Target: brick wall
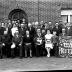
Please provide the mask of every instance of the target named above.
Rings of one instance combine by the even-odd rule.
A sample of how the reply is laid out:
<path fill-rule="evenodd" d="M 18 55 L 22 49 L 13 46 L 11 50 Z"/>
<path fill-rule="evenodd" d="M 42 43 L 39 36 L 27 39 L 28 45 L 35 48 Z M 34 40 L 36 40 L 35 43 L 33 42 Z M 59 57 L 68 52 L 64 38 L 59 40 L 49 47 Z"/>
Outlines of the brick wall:
<path fill-rule="evenodd" d="M 3 18 L 7 19 L 10 12 L 14 9 L 15 9 L 19 8 L 23 10 L 27 13 L 28 17 L 28 21 L 30 22 L 34 21 L 38 21 L 38 0 L 0 0 L 0 20 L 4 19 Z M 59 22 L 59 21 L 61 17 L 61 8 L 72 8 L 72 0 L 39 0 L 39 21 L 40 21 L 44 20 L 42 21 L 47 22 L 52 21 L 53 24 L 55 24 L 55 22 Z M 17 5 L 18 3 L 18 7 Z"/>

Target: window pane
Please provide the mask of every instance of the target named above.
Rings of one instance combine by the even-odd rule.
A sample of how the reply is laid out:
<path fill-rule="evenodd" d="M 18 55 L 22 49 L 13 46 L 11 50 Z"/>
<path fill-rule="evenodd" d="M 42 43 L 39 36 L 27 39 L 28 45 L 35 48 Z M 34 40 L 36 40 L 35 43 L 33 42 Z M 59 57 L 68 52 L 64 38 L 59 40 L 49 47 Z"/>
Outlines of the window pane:
<path fill-rule="evenodd" d="M 67 17 L 67 15 L 62 15 L 61 18 L 64 23 L 67 23 L 68 22 Z"/>
<path fill-rule="evenodd" d="M 70 17 L 70 21 L 72 24 L 72 14 Z"/>

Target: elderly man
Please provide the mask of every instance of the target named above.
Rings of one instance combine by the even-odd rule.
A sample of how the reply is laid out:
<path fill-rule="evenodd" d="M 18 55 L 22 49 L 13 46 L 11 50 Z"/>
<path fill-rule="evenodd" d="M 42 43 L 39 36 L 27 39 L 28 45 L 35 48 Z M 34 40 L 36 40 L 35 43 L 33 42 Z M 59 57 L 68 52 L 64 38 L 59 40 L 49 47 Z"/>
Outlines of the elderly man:
<path fill-rule="evenodd" d="M 22 40 L 25 37 L 25 31 L 26 31 L 25 24 L 22 23 L 20 24 L 19 31 L 22 37 Z M 22 44 L 21 48 L 20 48 L 20 56 L 21 58 L 24 56 L 24 48 L 23 48 L 24 45 L 23 45 L 23 43 Z M 23 41 L 22 41 L 23 42 Z"/>
<path fill-rule="evenodd" d="M 49 26 L 47 22 L 45 22 L 44 26 L 45 24 L 45 29 L 46 31 L 49 27 Z"/>
<path fill-rule="evenodd" d="M 32 27 L 35 28 L 35 22 L 32 22 Z"/>
<path fill-rule="evenodd" d="M 28 28 L 30 32 L 30 33 L 32 36 L 33 38 L 36 33 L 35 28 L 31 26 L 33 25 L 30 23 L 28 23 Z"/>
<path fill-rule="evenodd" d="M 62 33 L 58 36 L 67 36 L 66 31 L 66 29 L 64 28 L 62 28 Z"/>
<path fill-rule="evenodd" d="M 49 22 L 49 29 L 52 35 L 53 31 L 52 32 L 53 28 L 52 22 Z"/>
<path fill-rule="evenodd" d="M 40 22 L 41 27 L 42 29 L 44 22 L 43 21 Z"/>
<path fill-rule="evenodd" d="M 53 29 L 53 31 L 56 31 L 56 35 L 59 36 L 59 29 L 58 25 L 60 24 L 56 23 Z"/>
<path fill-rule="evenodd" d="M 72 36 L 72 25 L 69 23 L 67 23 L 66 26 L 66 32 L 67 36 Z"/>
<path fill-rule="evenodd" d="M 43 39 L 41 33 L 41 29 L 39 27 L 37 30 L 37 34 L 35 38 L 34 39 L 35 47 L 36 51 L 36 55 L 38 58 L 41 54 L 42 55 L 43 42 Z"/>
<path fill-rule="evenodd" d="M 35 29 L 30 22 L 29 24 L 28 22 L 28 28 L 30 32 L 31 37 L 34 38 L 36 34 L 36 30 Z M 32 44 L 33 55 L 35 55 L 35 50 L 34 47 L 35 49 L 34 43 L 33 41 Z"/>
<path fill-rule="evenodd" d="M 35 29 L 37 29 L 39 23 L 36 21 L 35 24 Z"/>
<path fill-rule="evenodd" d="M 22 23 L 26 23 L 25 19 L 23 17 L 22 22 Z"/>
<path fill-rule="evenodd" d="M 31 58 L 32 56 L 32 45 L 33 41 L 32 43 L 33 39 L 32 36 L 30 34 L 29 30 L 26 30 L 26 34 L 24 38 L 23 37 L 23 42 L 25 50 L 25 57 L 28 57 L 28 51 L 29 49 L 29 54 Z"/>

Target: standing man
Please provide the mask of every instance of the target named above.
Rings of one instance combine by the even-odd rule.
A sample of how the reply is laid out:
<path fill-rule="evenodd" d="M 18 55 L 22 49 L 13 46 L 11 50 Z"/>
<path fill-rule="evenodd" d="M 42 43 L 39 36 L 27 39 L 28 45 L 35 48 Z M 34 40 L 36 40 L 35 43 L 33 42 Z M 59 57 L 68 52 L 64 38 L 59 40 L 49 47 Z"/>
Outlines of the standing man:
<path fill-rule="evenodd" d="M 49 22 L 49 29 L 52 35 L 53 31 L 52 32 L 53 28 L 52 22 Z"/>
<path fill-rule="evenodd" d="M 28 28 L 30 32 L 30 33 L 32 36 L 33 38 L 36 33 L 35 28 L 33 28 L 31 23 L 28 23 Z"/>
<path fill-rule="evenodd" d="M 60 27 L 58 23 L 56 23 L 54 28 L 52 29 L 56 31 L 56 35 L 59 36 L 62 32 L 62 30 L 61 25 Z"/>
<path fill-rule="evenodd" d="M 53 51 L 52 52 L 53 56 L 57 56 L 56 57 L 58 56 L 58 51 L 59 47 L 58 49 L 59 39 L 57 35 L 56 36 L 56 31 L 53 31 L 53 35 L 52 39 L 53 45 Z"/>
<path fill-rule="evenodd" d="M 47 22 L 45 22 L 44 26 L 45 24 L 45 29 L 46 31 L 49 27 L 49 26 Z"/>
<path fill-rule="evenodd" d="M 5 56 L 5 46 L 4 48 L 5 45 L 3 40 L 4 36 L 4 32 L 5 28 L 4 27 L 4 23 L 1 23 L 0 28 L 0 32 L 1 30 L 0 35 L 0 58 L 3 58 L 3 53 Z"/>
<path fill-rule="evenodd" d="M 25 29 L 25 24 L 21 23 L 19 30 L 20 33 L 22 37 L 22 39 L 24 39 L 25 35 L 26 27 Z M 24 55 L 24 49 L 23 40 L 22 41 L 22 45 L 20 49 L 20 56 L 23 57 Z"/>
<path fill-rule="evenodd" d="M 4 39 L 3 39 L 5 44 L 6 54 L 7 57 L 9 58 L 10 57 L 10 53 L 11 49 L 10 48 L 12 40 L 11 30 L 7 27 L 6 26 L 6 30 L 4 32 Z"/>
<path fill-rule="evenodd" d="M 64 28 L 62 28 L 62 33 L 58 36 L 67 36 L 66 31 L 66 29 Z"/>
<path fill-rule="evenodd" d="M 3 39 L 4 39 L 4 32 L 6 29 L 5 29 L 5 24 L 3 22 L 1 23 L 1 28 L 0 28 L 0 38 L 3 44 L 4 43 L 4 40 Z M 3 52 L 4 56 L 6 56 L 6 49 L 5 46 L 3 46 L 2 50 L 3 50 L 2 52 Z M 5 44 L 4 45 L 5 45 Z"/>

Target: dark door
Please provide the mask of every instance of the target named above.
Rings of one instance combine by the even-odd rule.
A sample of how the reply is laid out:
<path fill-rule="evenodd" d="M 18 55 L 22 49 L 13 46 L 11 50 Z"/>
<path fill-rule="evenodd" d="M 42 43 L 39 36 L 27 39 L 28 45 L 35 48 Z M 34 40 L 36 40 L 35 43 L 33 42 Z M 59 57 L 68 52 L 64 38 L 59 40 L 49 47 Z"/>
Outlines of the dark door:
<path fill-rule="evenodd" d="M 23 17 L 26 21 L 27 24 L 28 22 L 27 14 L 22 10 L 20 9 L 15 9 L 13 10 L 9 13 L 8 19 L 9 18 L 11 20 L 20 20 L 21 23 L 22 21 Z"/>

